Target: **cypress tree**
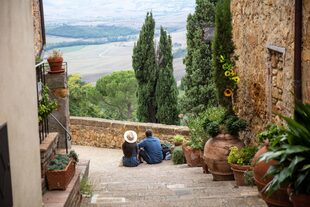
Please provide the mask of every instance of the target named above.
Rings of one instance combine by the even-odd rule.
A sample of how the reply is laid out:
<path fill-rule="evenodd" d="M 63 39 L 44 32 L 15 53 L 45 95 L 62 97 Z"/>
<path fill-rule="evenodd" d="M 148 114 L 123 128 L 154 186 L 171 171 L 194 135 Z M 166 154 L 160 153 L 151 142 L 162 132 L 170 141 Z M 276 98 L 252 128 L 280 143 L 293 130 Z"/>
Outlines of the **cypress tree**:
<path fill-rule="evenodd" d="M 156 123 L 156 109 L 155 92 L 158 73 L 155 61 L 154 33 L 155 26 L 155 22 L 151 13 L 148 12 L 145 19 L 144 25 L 143 25 L 139 35 L 139 38 L 133 49 L 132 64 L 138 83 L 138 88 L 137 95 L 138 99 L 137 116 L 138 120 L 142 122 L 149 122 Z"/>
<path fill-rule="evenodd" d="M 157 53 L 158 55 L 157 60 L 157 64 L 159 71 L 159 75 L 156 87 L 156 96 L 157 110 L 156 117 L 159 123 L 168 124 L 175 124 L 175 125 L 179 123 L 178 112 L 178 104 L 177 106 L 178 92 L 177 87 L 175 79 L 173 75 L 173 64 L 172 45 L 171 36 L 166 34 L 168 33 L 161 27 L 160 32 L 160 36 L 159 45 Z"/>
<path fill-rule="evenodd" d="M 196 0 L 196 6 L 194 15 L 189 14 L 187 21 L 187 54 L 184 60 L 186 67 L 186 74 L 184 78 L 185 94 L 182 100 L 182 107 L 185 112 L 191 112 L 197 114 L 205 110 L 209 106 L 215 105 L 217 102 L 216 90 L 212 74 L 212 57 L 211 44 L 204 39 L 204 34 L 205 28 L 213 26 L 214 22 L 214 5 L 208 0 Z"/>
<path fill-rule="evenodd" d="M 218 92 L 219 102 L 221 105 L 229 110 L 232 110 L 232 101 L 231 96 L 227 97 L 223 94 L 226 88 L 231 88 L 231 81 L 224 75 L 223 64 L 220 58 L 222 55 L 226 59 L 231 63 L 230 58 L 233 53 L 234 49 L 234 45 L 232 39 L 232 29 L 230 7 L 230 0 L 219 0 L 216 7 L 215 16 L 215 34 L 213 42 L 213 59 L 214 73 L 215 81 Z"/>

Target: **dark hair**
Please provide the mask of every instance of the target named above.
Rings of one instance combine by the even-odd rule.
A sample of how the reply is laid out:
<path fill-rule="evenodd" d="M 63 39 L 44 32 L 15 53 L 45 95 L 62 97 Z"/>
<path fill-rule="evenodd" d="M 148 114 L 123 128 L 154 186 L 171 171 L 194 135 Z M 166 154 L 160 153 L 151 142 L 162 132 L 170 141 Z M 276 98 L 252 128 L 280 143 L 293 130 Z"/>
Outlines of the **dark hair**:
<path fill-rule="evenodd" d="M 152 130 L 151 129 L 147 129 L 145 133 L 146 137 L 148 137 L 152 136 Z"/>

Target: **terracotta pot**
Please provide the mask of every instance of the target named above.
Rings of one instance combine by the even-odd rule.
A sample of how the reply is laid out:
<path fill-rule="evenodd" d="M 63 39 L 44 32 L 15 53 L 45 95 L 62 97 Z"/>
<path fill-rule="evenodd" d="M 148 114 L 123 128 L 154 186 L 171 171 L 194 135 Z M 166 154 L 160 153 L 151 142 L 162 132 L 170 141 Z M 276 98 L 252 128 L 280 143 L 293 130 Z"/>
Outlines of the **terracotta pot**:
<path fill-rule="evenodd" d="M 59 57 L 55 58 L 50 58 L 47 60 L 49 64 L 50 68 L 50 71 L 53 72 L 58 72 L 63 70 L 62 67 L 63 59 L 62 57 Z"/>
<path fill-rule="evenodd" d="M 236 181 L 236 185 L 239 186 L 246 186 L 244 174 L 247 170 L 248 171 L 252 170 L 252 166 L 248 165 L 243 165 L 231 164 L 231 168 L 233 172 L 235 181 Z"/>
<path fill-rule="evenodd" d="M 202 150 L 197 150 L 193 149 L 188 146 L 184 145 L 182 145 L 183 152 L 188 166 L 193 167 L 202 167 L 203 163 L 203 160 L 201 156 L 200 157 L 201 151 Z"/>
<path fill-rule="evenodd" d="M 265 145 L 256 153 L 253 159 L 254 170 L 254 179 L 257 186 L 259 192 L 262 198 L 267 204 L 270 207 L 291 207 L 292 205 L 287 194 L 287 185 L 282 186 L 278 191 L 274 192 L 271 196 L 267 196 L 267 195 L 263 190 L 266 185 L 272 180 L 272 177 L 265 177 L 265 175 L 268 170 L 270 166 L 276 164 L 276 160 L 272 160 L 266 163 L 267 162 L 260 161 L 262 162 L 257 162 L 257 161 L 261 155 L 268 151 L 268 147 L 269 146 Z"/>
<path fill-rule="evenodd" d="M 292 202 L 294 207 L 309 207 L 310 195 L 310 194 L 296 194 L 292 188 L 288 187 L 287 190 L 287 192 L 289 196 L 290 201 Z"/>
<path fill-rule="evenodd" d="M 205 145 L 204 150 L 204 154 L 203 158 L 208 167 L 208 169 L 211 173 L 214 181 L 230 180 L 234 180 L 233 172 L 232 171 L 227 161 L 227 155 L 228 157 L 230 147 L 235 146 L 239 148 L 243 147 L 244 145 L 242 141 L 238 139 L 238 137 L 230 135 L 231 134 L 220 134 L 215 137 L 210 139 L 209 139 Z"/>

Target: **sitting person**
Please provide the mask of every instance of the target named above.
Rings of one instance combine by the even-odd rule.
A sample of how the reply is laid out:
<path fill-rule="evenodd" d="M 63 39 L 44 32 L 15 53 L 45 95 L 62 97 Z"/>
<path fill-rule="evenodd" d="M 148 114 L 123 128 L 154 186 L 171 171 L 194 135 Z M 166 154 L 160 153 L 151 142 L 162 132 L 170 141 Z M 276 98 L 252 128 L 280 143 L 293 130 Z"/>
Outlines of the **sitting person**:
<path fill-rule="evenodd" d="M 138 142 L 139 154 L 139 159 L 142 163 L 141 158 L 149 164 L 154 164 L 162 162 L 163 158 L 163 153 L 160 141 L 158 138 L 154 137 L 153 136 L 152 132 L 149 128 L 145 133 L 146 137 L 139 143 Z"/>
<path fill-rule="evenodd" d="M 140 162 L 137 157 L 138 153 L 138 147 L 136 142 L 137 140 L 137 135 L 135 131 L 133 131 L 129 130 L 124 133 L 124 137 L 125 141 L 122 145 L 123 155 L 124 153 L 123 159 L 122 157 L 123 166 L 130 167 L 135 167 L 139 165 L 140 163 Z"/>

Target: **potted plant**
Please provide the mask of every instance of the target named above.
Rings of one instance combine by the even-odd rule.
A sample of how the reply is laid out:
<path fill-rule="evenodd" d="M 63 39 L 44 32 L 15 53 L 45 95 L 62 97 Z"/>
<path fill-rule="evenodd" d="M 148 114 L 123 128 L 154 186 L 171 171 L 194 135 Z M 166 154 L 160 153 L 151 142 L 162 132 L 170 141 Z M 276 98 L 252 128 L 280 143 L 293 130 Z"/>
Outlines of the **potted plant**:
<path fill-rule="evenodd" d="M 268 124 L 266 128 L 261 132 L 257 136 L 259 140 L 258 141 L 264 145 L 258 150 L 253 159 L 253 176 L 255 183 L 262 198 L 268 205 L 277 206 L 285 206 L 287 207 L 292 205 L 287 194 L 287 185 L 283 185 L 276 191 L 272 195 L 268 195 L 264 190 L 265 186 L 272 180 L 273 176 L 265 176 L 266 172 L 268 171 L 269 167 L 275 165 L 277 161 L 275 160 L 270 160 L 266 162 L 264 161 L 259 161 L 259 157 L 260 157 L 271 149 L 278 147 L 281 141 L 283 136 L 286 136 L 285 130 L 281 127 L 274 124 Z"/>
<path fill-rule="evenodd" d="M 64 72 L 64 69 L 62 69 L 62 65 L 63 61 L 62 53 L 58 50 L 53 50 L 49 55 L 47 59 L 47 60 L 49 64 L 50 69 L 49 73 L 59 73 Z"/>
<path fill-rule="evenodd" d="M 49 163 L 48 170 L 46 173 L 47 184 L 49 190 L 65 190 L 73 177 L 75 173 L 75 166 L 77 161 L 78 163 L 78 159 L 77 154 L 73 151 L 69 151 L 71 152 L 67 155 L 57 154 L 53 160 Z"/>
<path fill-rule="evenodd" d="M 39 100 L 38 111 L 38 118 L 39 122 L 42 121 L 47 118 L 47 116 L 51 113 L 57 108 L 57 104 L 55 100 L 52 100 L 50 99 L 48 91 L 50 90 L 48 88 L 45 84 L 42 89 L 42 93 L 41 95 L 42 97 L 40 101 Z"/>
<path fill-rule="evenodd" d="M 184 136 L 178 134 L 173 137 L 173 141 L 175 146 L 181 146 L 182 145 L 184 140 Z"/>
<path fill-rule="evenodd" d="M 242 186 L 246 185 L 245 178 L 245 172 L 250 171 L 252 171 L 252 168 L 251 163 L 254 156 L 257 151 L 257 147 L 255 146 L 247 146 L 240 149 L 239 149 L 235 146 L 234 146 L 230 148 L 230 152 L 227 158 L 228 163 L 231 165 L 231 169 L 232 169 L 237 186 Z"/>
<path fill-rule="evenodd" d="M 190 132 L 190 137 L 188 141 L 184 144 L 182 146 L 185 158 L 186 158 L 186 163 L 191 167 L 202 167 L 203 165 L 203 157 L 202 159 L 203 153 L 203 147 L 205 142 L 208 137 L 204 129 L 204 114 L 202 113 L 198 115 L 198 116 L 189 118 L 188 125 Z"/>
<path fill-rule="evenodd" d="M 234 178 L 233 173 L 230 166 L 227 161 L 227 155 L 228 157 L 230 147 L 235 146 L 238 148 L 240 148 L 244 146 L 243 142 L 238 138 L 239 131 L 244 130 L 247 125 L 245 121 L 239 118 L 235 115 L 226 111 L 223 107 L 212 107 L 207 109 L 205 113 L 205 121 L 204 125 L 207 133 L 211 138 L 207 141 L 204 147 L 204 153 L 203 157 L 204 161 L 207 165 L 209 170 L 213 177 L 213 180 L 233 180 Z"/>
<path fill-rule="evenodd" d="M 273 176 L 272 180 L 265 187 L 267 193 L 271 194 L 278 190 L 282 186 L 290 182 L 290 186 L 288 189 L 289 195 L 294 207 L 304 207 L 309 206 L 310 194 L 310 104 L 297 103 L 295 108 L 294 119 L 280 115 L 287 123 L 287 127 L 285 130 L 286 134 L 283 135 L 279 145 L 270 149 L 270 151 L 262 155 L 261 160 L 267 161 L 272 160 L 276 160 L 275 165 L 269 167 L 266 176 Z"/>

